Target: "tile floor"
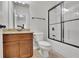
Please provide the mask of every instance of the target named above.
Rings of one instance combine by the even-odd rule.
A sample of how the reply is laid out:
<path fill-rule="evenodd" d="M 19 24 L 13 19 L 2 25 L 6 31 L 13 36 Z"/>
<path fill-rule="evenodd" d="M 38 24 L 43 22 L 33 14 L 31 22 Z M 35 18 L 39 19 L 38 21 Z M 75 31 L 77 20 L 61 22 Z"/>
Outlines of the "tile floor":
<path fill-rule="evenodd" d="M 49 52 L 49 57 L 47 58 L 65 58 L 63 56 L 54 51 L 53 50 L 51 54 L 51 49 Z M 33 53 L 34 51 L 32 58 L 43 58 L 38 51 L 39 50 L 34 49 Z"/>

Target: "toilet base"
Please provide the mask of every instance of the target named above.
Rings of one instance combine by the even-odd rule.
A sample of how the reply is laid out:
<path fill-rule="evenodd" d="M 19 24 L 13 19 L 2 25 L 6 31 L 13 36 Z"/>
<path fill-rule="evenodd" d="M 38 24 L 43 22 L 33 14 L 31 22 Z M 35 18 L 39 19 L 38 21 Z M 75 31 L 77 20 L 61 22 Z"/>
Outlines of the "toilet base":
<path fill-rule="evenodd" d="M 48 50 L 42 49 L 39 50 L 40 55 L 44 58 L 48 58 L 49 56 Z"/>

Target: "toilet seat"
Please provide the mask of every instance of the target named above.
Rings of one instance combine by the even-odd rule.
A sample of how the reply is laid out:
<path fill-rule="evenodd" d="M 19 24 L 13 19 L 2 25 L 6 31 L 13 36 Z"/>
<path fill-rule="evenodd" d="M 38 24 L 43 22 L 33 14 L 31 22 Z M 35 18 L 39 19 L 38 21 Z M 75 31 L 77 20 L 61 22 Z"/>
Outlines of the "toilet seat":
<path fill-rule="evenodd" d="M 39 41 L 39 45 L 48 47 L 52 45 L 48 42 L 46 41 L 45 41 Z"/>

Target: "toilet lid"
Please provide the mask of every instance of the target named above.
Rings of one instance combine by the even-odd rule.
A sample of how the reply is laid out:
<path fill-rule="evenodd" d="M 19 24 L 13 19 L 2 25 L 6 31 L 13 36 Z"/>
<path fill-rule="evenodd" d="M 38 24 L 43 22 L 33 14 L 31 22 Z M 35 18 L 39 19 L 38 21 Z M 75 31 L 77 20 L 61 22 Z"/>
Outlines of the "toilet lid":
<path fill-rule="evenodd" d="M 51 44 L 49 42 L 45 41 L 39 41 L 39 44 L 43 46 L 51 46 Z"/>

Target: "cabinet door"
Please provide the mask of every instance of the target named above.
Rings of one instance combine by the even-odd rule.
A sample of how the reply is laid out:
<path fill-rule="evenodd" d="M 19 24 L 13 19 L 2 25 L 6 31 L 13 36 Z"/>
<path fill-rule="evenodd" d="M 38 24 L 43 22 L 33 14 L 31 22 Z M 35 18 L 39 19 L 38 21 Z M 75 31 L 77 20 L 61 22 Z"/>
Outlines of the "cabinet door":
<path fill-rule="evenodd" d="M 32 39 L 30 40 L 31 39 L 24 41 L 20 41 L 20 57 L 24 58 L 23 57 L 25 58 L 26 57 L 31 57 L 33 54 L 33 43 Z"/>
<path fill-rule="evenodd" d="M 19 48 L 17 40 L 16 42 L 8 42 L 3 44 L 3 57 L 6 58 L 11 58 L 9 57 L 14 58 L 19 57 Z"/>

